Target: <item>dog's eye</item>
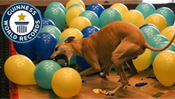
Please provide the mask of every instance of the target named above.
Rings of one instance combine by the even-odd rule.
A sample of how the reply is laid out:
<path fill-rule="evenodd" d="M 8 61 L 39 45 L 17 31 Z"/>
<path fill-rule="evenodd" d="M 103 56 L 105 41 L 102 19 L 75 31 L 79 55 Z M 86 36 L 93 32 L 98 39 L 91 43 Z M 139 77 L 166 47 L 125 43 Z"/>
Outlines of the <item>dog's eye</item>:
<path fill-rule="evenodd" d="M 55 50 L 56 52 L 58 49 L 58 47 L 56 47 Z"/>

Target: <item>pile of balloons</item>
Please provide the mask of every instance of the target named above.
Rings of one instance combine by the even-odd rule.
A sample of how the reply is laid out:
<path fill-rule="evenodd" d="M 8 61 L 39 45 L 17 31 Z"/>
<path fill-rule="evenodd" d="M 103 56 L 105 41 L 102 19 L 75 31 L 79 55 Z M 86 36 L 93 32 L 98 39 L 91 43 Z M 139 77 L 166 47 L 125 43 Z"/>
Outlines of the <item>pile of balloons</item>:
<path fill-rule="evenodd" d="M 57 63 L 53 61 L 49 60 L 45 60 L 41 62 L 35 67 L 34 63 L 27 57 L 23 55 L 17 54 L 19 55 L 14 55 L 8 58 L 5 63 L 4 66 L 4 70 L 5 74 L 9 80 L 17 84 L 22 85 L 33 85 L 37 84 L 41 87 L 45 89 L 52 89 L 59 97 L 66 98 L 70 98 L 74 96 L 79 93 L 80 90 L 82 85 L 82 80 L 80 74 L 74 69 L 69 67 L 61 68 L 61 66 Z"/>
<path fill-rule="evenodd" d="M 145 37 L 147 43 L 153 47 L 157 48 L 161 48 L 165 46 L 171 39 L 175 33 L 174 18 L 174 14 L 172 10 L 166 7 L 162 7 L 157 10 L 151 3 L 140 3 L 135 9 L 129 10 L 125 5 L 121 3 L 117 3 L 110 6 L 110 8 L 105 9 L 101 4 L 95 3 L 90 5 L 86 7 L 82 0 L 69 0 L 65 6 L 58 2 L 53 2 L 48 5 L 44 13 L 43 20 L 43 26 L 41 32 L 38 37 L 34 40 L 30 42 L 23 44 L 14 43 L 14 46 L 17 52 L 23 55 L 18 55 L 10 57 L 6 62 L 5 67 L 5 71 L 8 78 L 12 81 L 18 84 L 37 84 L 43 88 L 48 89 L 53 89 L 58 96 L 65 98 L 71 97 L 78 93 L 81 87 L 79 75 L 73 70 L 69 68 L 61 68 L 58 64 L 53 62 L 45 59 L 51 56 L 54 50 L 55 45 L 65 40 L 70 36 L 75 36 L 75 39 L 80 39 L 88 37 L 92 34 L 98 31 L 109 23 L 113 21 L 123 21 L 128 22 L 134 25 L 140 29 Z M 133 60 L 135 66 L 138 71 L 142 71 L 148 68 L 152 64 L 156 76 L 161 83 L 166 86 L 170 86 L 175 81 L 173 77 L 174 73 L 171 72 L 175 70 L 173 63 L 175 48 L 175 40 L 168 49 L 164 51 L 160 52 L 155 52 L 148 49 L 141 55 L 137 59 Z M 70 61 L 70 65 L 78 64 L 79 67 L 83 70 L 87 70 L 90 66 L 83 57 L 78 56 L 74 55 Z M 36 68 L 32 62 L 28 59 L 34 60 L 38 57 L 42 60 Z M 66 77 L 72 77 L 77 80 L 66 81 Z M 78 89 L 73 89 L 72 84 L 76 84 L 74 85 Z M 10 64 L 15 64 L 15 67 L 10 67 Z M 75 75 L 73 76 L 66 76 L 65 73 L 68 75 Z M 24 62 L 25 66 L 19 62 Z M 61 88 L 60 86 L 64 86 L 65 89 Z M 64 60 L 58 60 L 64 63 Z M 66 91 L 68 93 L 62 93 Z M 26 77 L 22 76 L 26 75 Z M 29 70 L 26 72 L 24 71 Z"/>

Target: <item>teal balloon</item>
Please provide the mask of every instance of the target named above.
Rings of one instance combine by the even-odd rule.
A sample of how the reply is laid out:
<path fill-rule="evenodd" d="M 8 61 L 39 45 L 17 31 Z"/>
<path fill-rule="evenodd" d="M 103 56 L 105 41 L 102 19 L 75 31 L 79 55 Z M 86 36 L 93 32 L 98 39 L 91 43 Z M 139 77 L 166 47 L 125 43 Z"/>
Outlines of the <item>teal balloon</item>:
<path fill-rule="evenodd" d="M 73 55 L 70 60 L 69 66 L 76 64 L 76 55 Z M 64 41 L 69 37 L 65 37 L 61 39 L 60 39 L 57 44 L 58 44 L 63 41 Z M 61 59 L 57 60 L 61 62 L 64 64 L 65 64 L 65 60 Z"/>
<path fill-rule="evenodd" d="M 157 14 L 160 14 L 161 15 L 166 19 L 168 26 L 172 26 L 174 24 L 175 18 L 174 12 L 169 8 L 167 7 L 162 7 L 158 9 L 154 12 Z"/>
<path fill-rule="evenodd" d="M 43 60 L 45 61 L 41 61 L 36 67 L 34 71 L 34 76 L 35 80 L 39 86 L 45 89 L 52 89 L 51 84 L 52 78 L 55 72 L 61 68 L 61 66 L 57 63 L 51 60 Z"/>
<path fill-rule="evenodd" d="M 99 27 L 99 19 L 96 13 L 92 11 L 88 10 L 87 10 L 83 12 L 78 16 L 82 16 L 87 18 L 87 20 L 88 18 L 91 23 L 92 25 L 93 26 Z"/>
<path fill-rule="evenodd" d="M 137 7 L 134 9 L 137 10 L 143 14 L 145 20 L 149 15 L 150 15 L 154 13 L 156 10 L 155 8 L 152 4 L 144 2 L 142 4 L 141 2 L 138 6 L 137 4 Z"/>
<path fill-rule="evenodd" d="M 147 41 L 147 43 L 151 46 L 156 48 L 158 46 L 156 45 L 160 45 L 162 42 L 167 41 L 169 40 L 164 36 L 160 34 L 161 35 L 154 35 L 150 37 Z"/>
<path fill-rule="evenodd" d="M 57 28 L 61 31 L 63 31 L 63 30 L 65 26 L 66 21 L 65 20 L 65 14 L 63 10 L 59 7 L 52 6 L 54 7 L 49 7 L 45 10 L 44 14 L 44 18 L 48 18 L 52 20 L 55 24 Z"/>
<path fill-rule="evenodd" d="M 149 40 L 147 39 L 151 38 L 151 36 L 160 34 L 160 31 L 156 28 L 152 26 L 146 26 L 140 29 L 142 32 L 146 40 Z"/>
<path fill-rule="evenodd" d="M 49 4 L 46 9 L 50 7 L 60 7 L 64 12 L 66 15 L 66 11 L 65 8 L 63 4 L 59 2 L 53 2 Z"/>
<path fill-rule="evenodd" d="M 82 7 L 80 8 L 84 9 L 83 6 L 82 6 L 79 4 L 74 4 L 70 6 L 69 6 L 67 10 L 67 11 L 71 8 L 75 6 Z"/>
<path fill-rule="evenodd" d="M 163 48 L 165 46 L 169 43 L 169 41 L 165 41 L 163 42 L 162 42 L 159 44 L 154 47 L 156 48 Z M 155 58 L 158 54 L 162 52 L 163 51 L 158 52 L 152 51 L 152 55 L 151 58 L 152 62 L 153 62 Z M 175 53 L 175 45 L 173 43 L 165 50 L 168 51 L 174 51 Z"/>
<path fill-rule="evenodd" d="M 113 8 L 108 8 L 102 12 L 100 16 L 100 28 L 104 27 L 104 26 L 113 21 L 122 21 L 122 19 L 121 15 L 119 11 Z"/>
<path fill-rule="evenodd" d="M 41 31 L 40 33 L 48 32 L 49 33 L 53 34 L 56 38 L 58 41 L 61 34 L 61 31 L 56 27 L 52 25 L 46 25 L 48 26 L 44 26 Z"/>

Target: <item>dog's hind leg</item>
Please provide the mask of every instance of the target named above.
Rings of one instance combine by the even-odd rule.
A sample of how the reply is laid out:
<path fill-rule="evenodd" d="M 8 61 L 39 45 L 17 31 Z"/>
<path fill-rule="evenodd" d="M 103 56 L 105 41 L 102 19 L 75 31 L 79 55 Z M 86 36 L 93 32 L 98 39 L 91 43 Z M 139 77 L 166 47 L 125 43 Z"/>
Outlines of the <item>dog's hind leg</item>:
<path fill-rule="evenodd" d="M 131 70 L 131 74 L 128 76 L 126 77 L 129 78 L 130 78 L 137 74 L 138 74 L 138 73 L 133 63 L 132 59 L 131 59 L 128 61 L 127 62 Z"/>
<path fill-rule="evenodd" d="M 109 73 L 111 69 L 112 65 L 110 66 L 105 67 L 105 68 L 104 72 L 102 72 L 100 73 L 100 77 L 105 78 L 107 77 L 105 76 L 110 74 Z"/>
<path fill-rule="evenodd" d="M 108 95 L 113 95 L 118 91 L 122 89 L 123 87 L 129 83 L 126 74 L 125 76 L 125 72 L 123 68 L 121 67 L 124 66 L 124 63 L 133 58 L 140 53 L 139 50 L 140 52 L 140 47 L 135 44 L 128 42 L 121 42 L 117 47 L 112 54 L 112 61 L 116 70 L 120 77 L 121 82 L 120 80 L 118 87 L 111 91 L 109 91 L 105 94 Z"/>

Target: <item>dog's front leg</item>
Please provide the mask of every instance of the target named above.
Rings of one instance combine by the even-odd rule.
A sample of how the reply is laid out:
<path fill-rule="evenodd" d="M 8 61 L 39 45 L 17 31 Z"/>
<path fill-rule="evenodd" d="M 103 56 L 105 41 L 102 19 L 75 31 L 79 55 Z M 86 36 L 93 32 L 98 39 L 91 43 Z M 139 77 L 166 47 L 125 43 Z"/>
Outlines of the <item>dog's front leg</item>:
<path fill-rule="evenodd" d="M 86 60 L 89 64 L 90 65 L 92 66 L 90 68 L 85 70 L 81 72 L 80 73 L 81 76 L 86 76 L 94 73 L 99 72 L 101 71 L 100 64 L 99 66 L 98 59 L 95 57 L 90 57 L 92 58 L 85 57 Z"/>

